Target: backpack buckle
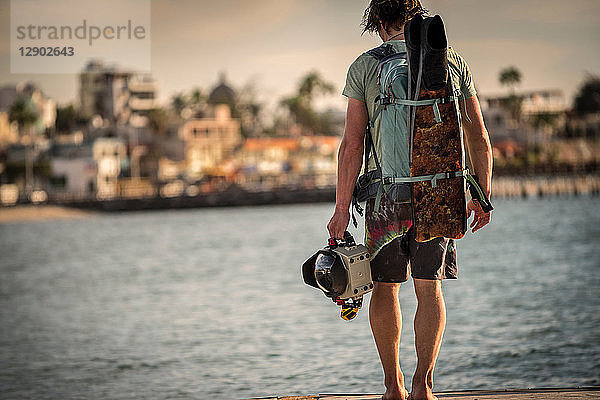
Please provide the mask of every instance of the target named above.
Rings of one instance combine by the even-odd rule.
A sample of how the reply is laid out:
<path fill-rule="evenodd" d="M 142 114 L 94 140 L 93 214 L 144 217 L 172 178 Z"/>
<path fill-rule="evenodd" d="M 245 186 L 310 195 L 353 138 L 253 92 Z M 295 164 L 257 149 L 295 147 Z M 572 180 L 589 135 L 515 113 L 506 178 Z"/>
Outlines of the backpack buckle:
<path fill-rule="evenodd" d="M 387 96 L 389 97 L 381 97 L 379 100 L 380 104 L 384 106 L 386 106 L 392 104 L 393 104 L 394 100 L 391 96 Z"/>

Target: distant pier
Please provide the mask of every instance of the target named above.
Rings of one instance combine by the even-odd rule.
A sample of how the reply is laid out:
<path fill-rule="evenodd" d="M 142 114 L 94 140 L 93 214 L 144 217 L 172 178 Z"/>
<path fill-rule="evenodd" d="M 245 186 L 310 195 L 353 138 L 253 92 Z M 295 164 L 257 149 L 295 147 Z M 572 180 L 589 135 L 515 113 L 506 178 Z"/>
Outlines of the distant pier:
<path fill-rule="evenodd" d="M 45 201 L 34 203 L 103 211 L 125 211 L 163 209 L 246 206 L 330 202 L 335 202 L 335 185 L 316 187 L 290 186 L 256 187 L 252 190 L 236 185 L 220 191 L 194 193 L 192 196 L 185 193 L 168 197 L 157 194 L 151 196 L 145 195 L 99 199 L 90 194 L 84 196 L 64 194 L 57 195 L 50 193 Z M 505 198 L 530 198 L 559 196 L 600 195 L 600 174 L 583 175 L 511 176 L 495 176 L 492 180 L 492 199 Z M 27 196 L 21 195 L 18 202 L 4 205 L 32 204 L 25 200 Z"/>
<path fill-rule="evenodd" d="M 240 188 L 236 188 L 210 193 L 203 193 L 192 196 L 185 195 L 172 197 L 162 197 L 158 196 L 150 197 L 105 199 L 101 200 L 93 199 L 62 200 L 59 204 L 63 206 L 104 211 L 130 211 L 139 210 L 172 209 L 216 207 L 254 206 L 265 205 L 292 204 L 330 202 L 335 202 L 335 187 L 313 188 L 309 189 L 308 188 L 275 188 L 267 190 L 244 190 Z"/>
<path fill-rule="evenodd" d="M 567 176 L 545 176 L 523 177 L 507 176 L 493 177 L 492 182 L 492 194 L 493 198 L 501 198 L 540 197 L 587 194 L 598 195 L 600 192 L 600 175 L 592 175 L 576 176 L 571 175 Z"/>
<path fill-rule="evenodd" d="M 239 187 L 218 192 L 199 194 L 195 196 L 181 196 L 165 198 L 159 196 L 138 198 L 122 198 L 106 200 L 65 201 L 60 204 L 71 207 L 92 209 L 104 211 L 118 211 L 186 208 L 219 207 L 246 206 L 285 204 L 294 204 L 328 202 L 335 202 L 335 185 L 318 188 L 280 187 L 249 191 Z M 492 187 L 492 195 L 493 199 L 502 198 L 530 198 L 554 196 L 593 195 L 600 195 L 600 175 L 588 175 L 586 176 L 571 176 L 499 177 L 493 178 Z"/>

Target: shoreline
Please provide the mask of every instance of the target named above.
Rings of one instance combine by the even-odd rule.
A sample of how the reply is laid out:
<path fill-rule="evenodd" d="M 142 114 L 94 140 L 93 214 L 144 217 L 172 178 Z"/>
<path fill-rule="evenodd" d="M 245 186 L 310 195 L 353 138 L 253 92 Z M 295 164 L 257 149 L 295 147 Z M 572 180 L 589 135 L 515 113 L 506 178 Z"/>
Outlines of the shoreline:
<path fill-rule="evenodd" d="M 20 222 L 83 218 L 93 216 L 103 212 L 135 211 L 142 210 L 179 209 L 289 204 L 297 204 L 335 202 L 335 187 L 309 189 L 291 188 L 276 188 L 259 191 L 233 190 L 202 194 L 191 197 L 185 195 L 171 198 L 156 197 L 142 198 L 117 198 L 109 200 L 90 199 L 86 200 L 56 201 L 40 204 L 20 203 L 13 206 L 0 207 L 0 224 Z M 510 177 L 499 177 L 492 180 L 492 197 L 498 199 L 555 197 L 589 195 L 596 196 L 600 194 L 600 175 L 566 176 Z"/>
<path fill-rule="evenodd" d="M 76 219 L 85 218 L 97 215 L 97 212 L 90 211 L 68 207 L 47 204 L 37 205 L 27 205 L 23 204 L 9 207 L 0 207 L 0 224 L 11 223 L 17 223 L 33 221 L 47 221 L 65 219 Z"/>
<path fill-rule="evenodd" d="M 14 206 L 4 207 L 0 206 L 0 225 L 3 224 L 60 220 L 71 219 L 80 219 L 92 217 L 107 213 L 130 211 L 173 210 L 185 208 L 189 209 L 198 208 L 208 208 L 231 207 L 260 206 L 269 204 L 226 205 L 220 206 L 214 204 L 209 206 L 183 207 L 138 208 L 118 207 L 114 208 L 110 207 L 100 208 L 83 208 L 75 206 L 65 206 L 49 204 L 20 204 Z M 537 193 L 528 196 L 524 195 L 504 196 L 498 197 L 503 199 L 533 198 L 538 198 Z M 314 201 L 312 202 L 284 203 L 272 203 L 272 205 L 287 204 L 313 204 L 327 202 L 335 203 L 332 201 Z M 584 193 L 583 195 L 594 196 L 590 193 Z M 563 197 L 561 196 L 547 196 L 550 197 Z"/>

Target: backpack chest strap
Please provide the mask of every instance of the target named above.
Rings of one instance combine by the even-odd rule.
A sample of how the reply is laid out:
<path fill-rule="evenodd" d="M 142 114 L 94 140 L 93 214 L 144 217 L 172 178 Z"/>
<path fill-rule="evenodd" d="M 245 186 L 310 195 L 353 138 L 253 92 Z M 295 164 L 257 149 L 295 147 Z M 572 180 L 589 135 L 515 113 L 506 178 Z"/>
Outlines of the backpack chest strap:
<path fill-rule="evenodd" d="M 383 180 L 384 184 L 404 183 L 408 183 L 424 181 L 431 181 L 432 187 L 437 187 L 437 180 L 442 179 L 446 179 L 458 177 L 463 177 L 469 175 L 468 169 L 463 170 L 454 172 L 446 172 L 434 174 L 417 176 L 413 177 L 384 177 Z"/>
<path fill-rule="evenodd" d="M 380 94 L 376 100 L 381 106 L 385 106 L 395 104 L 409 106 L 422 106 L 431 105 L 433 106 L 434 118 L 437 123 L 441 122 L 441 116 L 438 105 L 439 104 L 452 103 L 456 98 L 452 95 L 441 98 L 428 99 L 420 100 L 398 99 L 388 96 L 383 98 Z"/>

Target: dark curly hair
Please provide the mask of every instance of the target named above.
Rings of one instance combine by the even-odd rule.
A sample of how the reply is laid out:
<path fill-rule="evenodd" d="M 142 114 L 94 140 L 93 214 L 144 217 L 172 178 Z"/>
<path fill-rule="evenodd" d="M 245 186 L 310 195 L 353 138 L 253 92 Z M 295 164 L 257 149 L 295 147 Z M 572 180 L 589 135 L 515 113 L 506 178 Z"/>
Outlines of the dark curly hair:
<path fill-rule="evenodd" d="M 414 16 L 418 14 L 427 14 L 428 11 L 422 7 L 420 0 L 371 0 L 369 5 L 366 9 L 364 13 L 361 26 L 363 26 L 363 34 L 366 32 L 374 33 L 378 31 L 380 20 L 387 31 L 390 28 L 398 30 L 409 20 Z"/>

